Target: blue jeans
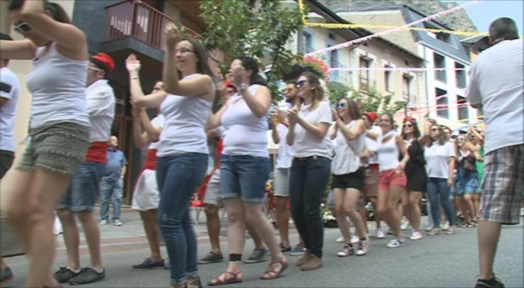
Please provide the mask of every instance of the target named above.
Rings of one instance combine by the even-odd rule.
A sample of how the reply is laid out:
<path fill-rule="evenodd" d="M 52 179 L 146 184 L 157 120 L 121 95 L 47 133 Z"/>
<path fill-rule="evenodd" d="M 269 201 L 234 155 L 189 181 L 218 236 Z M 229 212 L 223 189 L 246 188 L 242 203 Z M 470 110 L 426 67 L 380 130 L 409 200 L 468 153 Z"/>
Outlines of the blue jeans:
<path fill-rule="evenodd" d="M 294 159 L 292 165 L 290 173 L 290 193 L 291 213 L 296 227 L 300 235 L 304 241 L 305 248 L 317 257 L 321 258 L 323 253 L 324 227 L 323 220 L 320 212 L 320 208 L 325 190 L 329 180 L 331 169 L 331 160 L 323 157 L 313 157 L 305 160 L 299 159 Z"/>
<path fill-rule="evenodd" d="M 165 243 L 169 257 L 171 278 L 171 285 L 186 283 L 186 277 L 198 277 L 197 254 L 197 241 L 190 214 L 189 203 L 191 198 L 204 178 L 207 169 L 208 161 L 208 155 L 200 153 L 186 153 L 182 154 L 158 158 L 156 172 L 158 187 L 160 194 L 160 199 L 158 211 L 158 221 Z"/>
<path fill-rule="evenodd" d="M 439 198 L 440 200 L 440 204 L 442 207 L 451 226 L 455 226 L 455 221 L 454 212 L 450 202 L 450 196 L 449 198 L 450 189 L 448 186 L 448 179 L 438 178 L 428 178 L 427 191 L 430 200 L 432 219 L 433 217 L 433 228 L 440 228 L 440 219 Z"/>
<path fill-rule="evenodd" d="M 242 201 L 250 203 L 262 203 L 265 198 L 265 190 L 270 171 L 270 158 L 239 155 L 237 156 L 221 155 L 220 178 L 221 199 L 240 198 Z"/>
<path fill-rule="evenodd" d="M 73 212 L 90 211 L 91 213 L 94 209 L 98 195 L 100 190 L 100 186 L 103 174 L 105 170 L 105 164 L 93 162 L 84 161 L 77 169 L 73 176 L 67 193 L 61 200 L 58 206 L 58 209 L 66 209 Z"/>
<path fill-rule="evenodd" d="M 108 220 L 109 212 L 109 199 L 111 199 L 113 206 L 113 214 L 112 221 L 120 220 L 121 212 L 122 199 L 123 189 L 123 177 L 116 181 L 116 182 L 105 177 L 103 177 L 101 182 L 100 195 L 101 198 L 100 205 L 101 206 L 100 211 L 101 220 Z"/>

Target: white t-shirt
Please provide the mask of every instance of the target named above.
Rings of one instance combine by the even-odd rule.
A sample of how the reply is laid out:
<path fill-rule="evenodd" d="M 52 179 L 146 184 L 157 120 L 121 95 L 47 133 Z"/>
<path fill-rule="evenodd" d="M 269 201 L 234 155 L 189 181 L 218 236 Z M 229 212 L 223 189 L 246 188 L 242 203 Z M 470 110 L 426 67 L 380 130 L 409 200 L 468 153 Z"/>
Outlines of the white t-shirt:
<path fill-rule="evenodd" d="M 292 158 L 293 150 L 291 146 L 287 145 L 286 136 L 287 138 L 288 129 L 285 125 L 281 124 L 278 124 L 276 128 L 277 132 L 278 135 L 280 139 L 277 158 L 276 161 L 276 168 L 290 168 L 292 164 Z"/>
<path fill-rule="evenodd" d="M 267 115 L 260 117 L 256 117 L 243 99 L 243 96 L 237 93 L 230 98 L 227 104 L 227 109 L 222 116 L 222 124 L 228 132 L 224 138 L 223 145 L 223 154 L 228 155 L 246 155 L 258 157 L 269 157 L 267 132 L 268 128 L 268 120 Z M 252 85 L 248 89 L 255 98 L 256 91 L 260 85 Z"/>
<path fill-rule="evenodd" d="M 335 154 L 332 163 L 332 173 L 335 175 L 342 175 L 355 172 L 362 166 L 361 159 L 361 155 L 363 150 L 365 146 L 365 140 L 366 136 L 363 132 L 358 138 L 348 141 L 341 131 L 339 129 L 334 140 L 335 144 Z M 350 130 L 356 123 L 356 121 L 351 121 L 347 126 Z"/>
<path fill-rule="evenodd" d="M 16 112 L 19 93 L 19 81 L 15 74 L 7 67 L 0 68 L 0 97 L 8 100 L 0 110 L 0 150 L 9 151 L 15 151 L 14 136 L 14 124 Z"/>
<path fill-rule="evenodd" d="M 91 124 L 90 129 L 90 142 L 104 142 L 109 139 L 115 112 L 115 99 L 114 92 L 111 86 L 109 85 L 107 80 L 102 79 L 96 81 L 86 88 L 86 96 L 87 110 Z"/>
<path fill-rule="evenodd" d="M 365 140 L 366 146 L 369 151 L 373 152 L 373 156 L 369 158 L 368 163 L 369 164 L 377 164 L 379 163 L 378 156 L 377 152 L 378 144 L 377 140 L 375 140 L 369 137 L 366 137 Z M 375 133 L 376 133 L 381 136 L 382 132 L 382 131 L 380 127 L 376 126 L 372 126 L 370 130 Z"/>
<path fill-rule="evenodd" d="M 447 142 L 443 145 L 438 144 L 438 142 L 434 142 L 430 147 L 425 146 L 424 150 L 425 154 L 426 162 L 426 170 L 428 178 L 438 178 L 449 179 L 449 169 L 450 157 L 456 157 L 455 152 L 453 145 L 449 142 Z"/>
<path fill-rule="evenodd" d="M 468 87 L 467 96 L 469 102 L 474 105 L 482 103 L 484 111 L 486 125 L 485 152 L 488 153 L 494 150 L 524 143 L 524 86 L 523 39 L 508 41 L 503 41 L 482 52 L 473 63 L 470 70 L 470 82 Z"/>
<path fill-rule="evenodd" d="M 163 127 L 165 120 L 165 118 L 160 112 L 156 117 L 151 120 L 151 124 L 154 128 L 158 129 Z M 158 148 L 160 141 L 156 141 L 158 142 L 153 142 L 149 145 L 148 149 L 158 149 Z"/>
<path fill-rule="evenodd" d="M 324 137 L 320 140 L 308 132 L 301 126 L 298 123 L 295 128 L 295 134 L 293 148 L 294 152 L 293 157 L 300 157 L 320 156 L 332 159 L 332 143 L 329 130 Z M 331 125 L 332 121 L 332 116 L 330 104 L 325 101 L 321 101 L 313 111 L 309 111 L 310 105 L 301 104 L 299 115 L 313 125 L 317 125 L 320 123 L 325 123 Z"/>

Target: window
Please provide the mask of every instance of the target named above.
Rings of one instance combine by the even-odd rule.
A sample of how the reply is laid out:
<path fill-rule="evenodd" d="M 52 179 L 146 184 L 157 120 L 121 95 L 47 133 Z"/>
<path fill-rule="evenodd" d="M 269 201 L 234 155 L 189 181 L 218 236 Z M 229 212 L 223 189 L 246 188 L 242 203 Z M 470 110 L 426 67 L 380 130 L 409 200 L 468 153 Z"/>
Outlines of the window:
<path fill-rule="evenodd" d="M 369 74 L 370 62 L 369 58 L 364 57 L 360 57 L 359 62 L 359 66 L 362 70 L 359 70 L 359 86 L 360 90 L 369 91 Z"/>
<path fill-rule="evenodd" d="M 340 67 L 338 60 L 338 50 L 332 50 L 327 53 L 328 58 L 327 60 L 329 68 L 336 68 Z M 339 79 L 339 71 L 331 71 L 330 74 L 330 81 L 338 81 Z M 328 47 L 332 46 L 333 45 L 328 45 Z"/>
<path fill-rule="evenodd" d="M 313 35 L 305 31 L 303 33 L 303 52 L 308 53 L 315 51 L 315 50 L 313 47 Z"/>
<path fill-rule="evenodd" d="M 465 66 L 459 63 L 456 63 L 455 61 L 455 69 L 460 69 L 455 71 L 456 83 L 457 88 L 461 88 L 462 89 L 466 88 L 467 84 L 466 83 L 466 75 Z"/>
<path fill-rule="evenodd" d="M 441 68 L 445 69 L 446 67 L 445 57 L 441 55 L 434 53 L 434 67 L 437 68 Z M 446 70 L 438 70 L 436 71 L 435 72 L 435 79 L 445 83 L 447 83 L 447 81 Z"/>
<path fill-rule="evenodd" d="M 437 116 L 444 118 L 449 119 L 449 107 L 448 102 L 447 91 L 437 88 L 436 87 L 435 92 L 437 100 L 436 102 L 437 106 L 436 105 Z"/>
<path fill-rule="evenodd" d="M 457 103 L 458 119 L 460 122 L 469 123 L 469 119 L 468 106 L 469 106 L 465 97 L 459 96 L 457 96 Z"/>
<path fill-rule="evenodd" d="M 408 74 L 404 74 L 403 77 L 403 93 L 404 99 L 411 103 L 415 102 L 411 94 L 411 86 L 412 77 Z"/>
<path fill-rule="evenodd" d="M 393 76 L 393 72 L 391 71 L 386 70 L 384 73 L 385 91 L 389 92 L 393 92 L 394 91 Z M 391 67 L 386 65 L 385 68 L 387 69 L 391 68 Z"/>

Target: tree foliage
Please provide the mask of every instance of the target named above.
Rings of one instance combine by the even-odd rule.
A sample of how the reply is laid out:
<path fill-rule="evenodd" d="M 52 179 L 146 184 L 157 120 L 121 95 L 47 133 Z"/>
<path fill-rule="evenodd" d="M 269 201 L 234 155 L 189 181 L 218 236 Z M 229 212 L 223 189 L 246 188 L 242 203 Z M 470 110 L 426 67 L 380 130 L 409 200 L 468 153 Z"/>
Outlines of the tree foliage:
<path fill-rule="evenodd" d="M 358 90 L 347 87 L 340 86 L 328 85 L 328 87 L 332 100 L 338 102 L 341 98 L 348 97 L 356 101 L 360 102 L 362 112 L 374 112 L 379 114 L 388 113 L 394 114 L 403 109 L 405 107 L 392 102 L 394 98 L 394 94 L 385 95 L 381 93 L 372 87 L 366 95 Z"/>
<path fill-rule="evenodd" d="M 223 76 L 227 74 L 231 61 L 237 56 L 250 56 L 271 65 L 271 72 L 267 75 L 274 100 L 279 95 L 278 88 L 272 81 L 281 79 L 284 74 L 289 72 L 294 62 L 300 57 L 286 48 L 286 44 L 302 25 L 302 13 L 298 8 L 292 10 L 282 7 L 281 1 L 273 0 L 206 0 L 200 2 L 201 17 L 207 25 L 203 40 L 208 51 L 218 50 L 224 53 L 223 59 L 214 59 Z"/>

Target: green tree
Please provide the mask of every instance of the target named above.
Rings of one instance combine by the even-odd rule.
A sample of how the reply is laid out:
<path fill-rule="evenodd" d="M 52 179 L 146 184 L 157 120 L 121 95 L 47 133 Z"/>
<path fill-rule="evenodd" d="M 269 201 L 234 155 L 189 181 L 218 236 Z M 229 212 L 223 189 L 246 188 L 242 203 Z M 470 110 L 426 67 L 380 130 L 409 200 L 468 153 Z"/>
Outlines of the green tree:
<path fill-rule="evenodd" d="M 375 112 L 380 114 L 387 113 L 395 114 L 397 112 L 403 109 L 404 107 L 392 102 L 395 94 L 384 95 L 373 88 L 366 95 L 355 89 L 353 89 L 339 85 L 332 85 L 328 84 L 329 91 L 331 100 L 338 102 L 342 98 L 350 96 L 350 98 L 360 102 L 361 106 L 361 110 L 367 112 Z"/>
<path fill-rule="evenodd" d="M 203 41 L 206 47 L 210 51 L 218 50 L 224 53 L 223 59 L 214 59 L 223 75 L 227 74 L 230 62 L 236 57 L 244 55 L 254 57 L 271 65 L 271 72 L 267 74 L 273 99 L 277 99 L 279 95 L 278 88 L 274 82 L 290 71 L 294 62 L 303 56 L 294 54 L 291 50 L 286 49 L 286 44 L 302 25 L 302 12 L 298 9 L 285 9 L 278 0 L 202 0 L 200 3 L 201 17 L 207 25 Z"/>

